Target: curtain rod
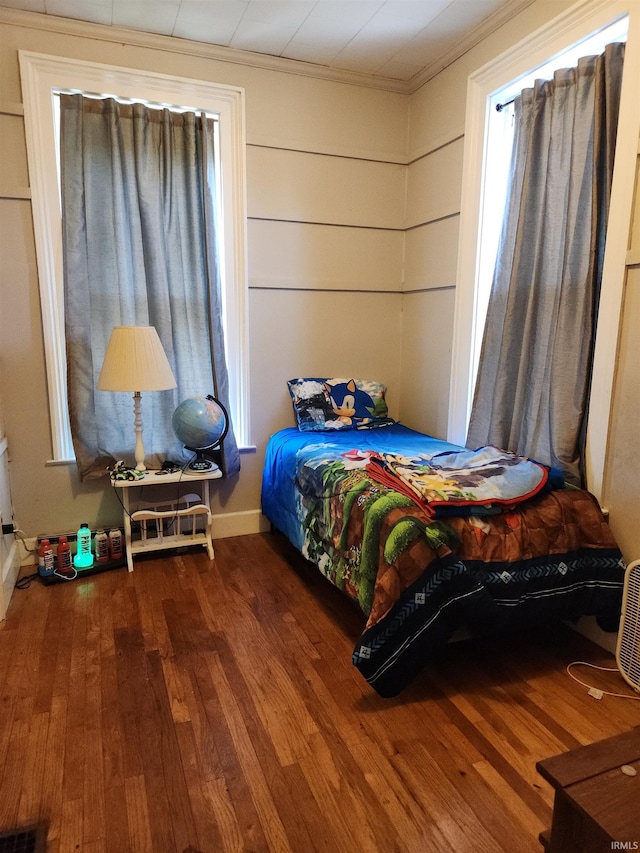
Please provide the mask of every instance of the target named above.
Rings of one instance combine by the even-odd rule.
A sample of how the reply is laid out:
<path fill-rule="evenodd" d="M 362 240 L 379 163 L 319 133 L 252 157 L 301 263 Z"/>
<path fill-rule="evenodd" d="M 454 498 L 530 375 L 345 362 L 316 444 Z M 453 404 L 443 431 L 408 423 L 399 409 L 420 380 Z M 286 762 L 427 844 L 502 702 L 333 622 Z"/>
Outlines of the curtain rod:
<path fill-rule="evenodd" d="M 511 99 L 502 103 L 500 103 L 496 104 L 496 110 L 497 112 L 501 112 L 504 108 L 510 105 L 515 102 L 515 97 Z"/>

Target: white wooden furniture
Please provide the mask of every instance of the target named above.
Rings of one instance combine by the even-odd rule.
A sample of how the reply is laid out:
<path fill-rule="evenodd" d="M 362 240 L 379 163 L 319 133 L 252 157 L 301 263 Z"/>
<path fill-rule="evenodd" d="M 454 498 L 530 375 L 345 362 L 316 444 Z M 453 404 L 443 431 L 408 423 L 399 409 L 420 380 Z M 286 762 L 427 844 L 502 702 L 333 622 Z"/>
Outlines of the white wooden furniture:
<path fill-rule="evenodd" d="M 133 480 L 112 480 L 113 487 L 121 490 L 124 515 L 125 546 L 128 570 L 133 572 L 133 558 L 135 554 L 199 544 L 205 546 L 210 559 L 214 558 L 211 530 L 212 518 L 210 508 L 209 481 L 222 478 L 220 469 L 207 473 L 188 474 L 183 471 L 165 474 L 148 471 L 140 478 Z M 140 535 L 134 539 L 132 533 L 132 522 L 140 523 Z"/>

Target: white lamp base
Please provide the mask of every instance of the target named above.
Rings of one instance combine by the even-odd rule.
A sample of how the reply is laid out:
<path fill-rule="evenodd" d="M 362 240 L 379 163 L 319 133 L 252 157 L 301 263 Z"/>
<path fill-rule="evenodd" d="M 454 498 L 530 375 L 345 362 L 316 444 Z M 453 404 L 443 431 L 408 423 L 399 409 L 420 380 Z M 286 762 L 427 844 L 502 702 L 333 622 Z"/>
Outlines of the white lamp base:
<path fill-rule="evenodd" d="M 134 426 L 136 434 L 135 457 L 136 463 L 135 470 L 143 472 L 147 470 L 145 463 L 145 453 L 143 444 L 142 433 L 141 402 L 141 395 L 139 391 L 134 392 Z"/>

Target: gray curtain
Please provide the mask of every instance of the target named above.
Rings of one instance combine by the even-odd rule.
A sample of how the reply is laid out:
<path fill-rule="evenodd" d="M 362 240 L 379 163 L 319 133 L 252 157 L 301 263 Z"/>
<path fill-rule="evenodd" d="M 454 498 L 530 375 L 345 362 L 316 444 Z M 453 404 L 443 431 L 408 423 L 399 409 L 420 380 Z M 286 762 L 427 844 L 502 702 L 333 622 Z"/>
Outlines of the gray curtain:
<path fill-rule="evenodd" d="M 595 329 L 598 306 L 625 44 L 612 44 L 602 56 L 581 58 L 576 68 L 558 71 L 552 81 L 538 82 L 515 99 L 515 133 L 508 197 L 490 298 L 467 442 L 468 448 L 491 444 L 563 469 L 568 482 L 583 485 L 582 464 Z"/>
<path fill-rule="evenodd" d="M 166 458 L 181 462 L 191 457 L 172 432 L 171 419 L 176 406 L 185 398 L 213 394 L 230 410 L 222 324 L 221 292 L 216 254 L 214 208 L 211 189 L 215 174 L 212 120 L 191 112 L 180 113 L 76 95 L 60 95 L 65 324 L 71 429 L 80 478 L 100 476 L 118 459 L 131 460 L 134 442 L 132 394 L 95 390 L 110 332 L 115 325 L 150 325 L 156 327 L 178 384 L 174 391 L 142 393 L 143 436 L 147 465 L 155 468 Z M 226 476 L 237 473 L 241 463 L 231 427 L 218 460 Z"/>

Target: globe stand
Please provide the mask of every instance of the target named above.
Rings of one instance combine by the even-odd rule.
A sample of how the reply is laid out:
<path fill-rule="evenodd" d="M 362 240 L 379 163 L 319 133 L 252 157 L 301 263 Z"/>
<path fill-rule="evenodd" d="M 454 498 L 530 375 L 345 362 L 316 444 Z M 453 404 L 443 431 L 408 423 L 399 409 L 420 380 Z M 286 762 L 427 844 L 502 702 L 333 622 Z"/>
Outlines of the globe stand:
<path fill-rule="evenodd" d="M 189 463 L 184 470 L 185 473 L 199 474 L 208 473 L 212 473 L 219 470 L 219 466 L 211 460 L 205 458 L 203 449 L 200 449 L 185 447 L 185 449 L 196 453 L 196 458 Z"/>

